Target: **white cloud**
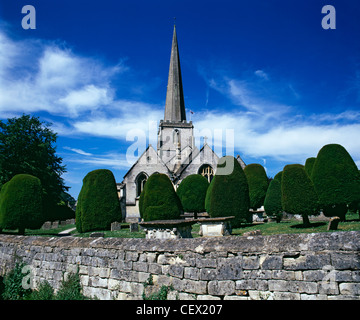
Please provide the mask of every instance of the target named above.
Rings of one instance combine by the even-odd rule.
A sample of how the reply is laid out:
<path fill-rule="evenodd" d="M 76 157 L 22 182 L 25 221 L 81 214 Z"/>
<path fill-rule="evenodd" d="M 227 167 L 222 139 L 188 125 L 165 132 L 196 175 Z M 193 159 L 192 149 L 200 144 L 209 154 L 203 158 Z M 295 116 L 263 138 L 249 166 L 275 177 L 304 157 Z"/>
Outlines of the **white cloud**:
<path fill-rule="evenodd" d="M 269 77 L 267 73 L 266 73 L 262 70 L 256 70 L 254 73 L 256 76 L 264 80 L 268 81 L 269 79 Z"/>
<path fill-rule="evenodd" d="M 128 69 L 121 63 L 108 67 L 104 66 L 100 60 L 77 55 L 69 49 L 65 49 L 54 43 L 37 40 L 24 40 L 16 42 L 7 37 L 4 33 L 0 31 L 0 74 L 1 78 L 0 95 L 0 117 L 9 112 L 29 112 L 46 111 L 53 115 L 75 117 L 86 112 L 90 112 L 104 105 L 112 103 L 114 89 L 109 86 L 112 77 Z"/>
<path fill-rule="evenodd" d="M 103 88 L 97 87 L 91 84 L 84 87 L 78 90 L 74 90 L 70 92 L 64 97 L 59 99 L 58 102 L 66 106 L 71 114 L 76 116 L 82 111 L 96 109 L 104 105 L 109 105 L 112 101 L 112 97 L 109 93 L 107 88 Z"/>

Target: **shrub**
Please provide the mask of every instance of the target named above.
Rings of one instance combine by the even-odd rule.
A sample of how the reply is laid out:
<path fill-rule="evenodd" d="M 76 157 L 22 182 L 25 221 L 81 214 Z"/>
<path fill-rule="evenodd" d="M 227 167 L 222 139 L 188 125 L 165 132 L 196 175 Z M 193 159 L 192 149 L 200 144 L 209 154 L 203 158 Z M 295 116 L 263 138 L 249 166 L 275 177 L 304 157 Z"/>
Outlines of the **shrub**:
<path fill-rule="evenodd" d="M 308 174 L 310 178 L 311 176 L 314 164 L 316 160 L 316 158 L 315 157 L 311 157 L 307 159 L 305 163 L 305 170 L 307 174 Z"/>
<path fill-rule="evenodd" d="M 122 217 L 121 213 L 120 204 L 117 193 L 115 178 L 110 170 L 102 169 L 98 169 L 88 173 L 83 180 L 83 184 L 78 199 L 78 204 L 76 210 L 76 227 L 79 232 L 86 232 L 96 230 L 106 230 L 110 229 L 111 223 L 115 221 L 121 221 Z"/>
<path fill-rule="evenodd" d="M 304 166 L 297 164 L 285 166 L 283 171 L 281 188 L 282 194 L 282 208 L 287 212 L 293 214 L 302 215 L 304 227 L 310 225 L 308 217 L 310 215 L 318 214 L 318 198 L 311 180 L 305 171 Z"/>
<path fill-rule="evenodd" d="M 163 220 L 179 219 L 182 211 L 181 203 L 168 176 L 164 174 L 155 173 L 150 176 L 145 185 L 143 191 L 140 196 L 140 214 L 144 221 Z"/>
<path fill-rule="evenodd" d="M 183 208 L 185 212 L 191 212 L 195 213 L 195 218 L 197 213 L 204 212 L 205 210 L 205 200 L 206 194 L 209 184 L 208 180 L 200 174 L 193 174 L 186 177 L 180 184 L 176 192 L 181 202 Z"/>
<path fill-rule="evenodd" d="M 55 298 L 57 300 L 85 300 L 86 298 L 82 293 L 82 289 L 80 281 L 80 277 L 78 272 L 74 273 L 70 273 L 67 279 L 68 280 L 62 280 L 58 291 Z"/>
<path fill-rule="evenodd" d="M 275 216 L 277 222 L 280 222 L 282 215 L 283 212 L 281 200 L 281 184 L 279 180 L 275 179 L 271 181 L 267 191 L 266 196 L 264 202 L 264 209 L 267 215 L 270 216 Z"/>
<path fill-rule="evenodd" d="M 25 289 L 22 282 L 24 277 L 28 275 L 27 273 L 22 273 L 23 269 L 26 265 L 25 263 L 16 263 L 15 267 L 5 276 L 4 281 L 4 287 L 2 297 L 5 300 L 22 300 L 28 297 L 31 293 L 31 289 Z"/>
<path fill-rule="evenodd" d="M 345 215 L 347 211 L 347 206 L 356 206 L 356 204 L 360 202 L 360 175 L 356 165 L 346 149 L 340 145 L 336 144 L 330 144 L 324 146 L 319 152 L 315 161 L 311 177 L 316 191 L 319 197 L 320 206 L 326 216 L 339 216 L 341 220 L 345 220 Z"/>
<path fill-rule="evenodd" d="M 33 176 L 26 174 L 19 174 L 3 185 L 0 195 L 0 228 L 5 229 L 18 229 L 20 234 L 24 234 L 25 228 L 34 229 L 40 228 L 45 219 L 43 215 L 42 204 L 42 188 L 40 180 Z"/>
<path fill-rule="evenodd" d="M 250 203 L 249 194 L 249 188 L 245 174 L 237 160 L 231 156 L 226 156 L 219 160 L 216 174 L 212 181 L 208 190 L 208 205 L 207 210 L 211 217 L 218 217 L 235 216 L 235 219 L 231 222 L 234 227 L 239 226 L 241 222 L 245 222 L 250 218 L 249 207 Z M 234 166 L 232 172 L 227 174 L 219 174 L 219 171 L 230 164 Z"/>
<path fill-rule="evenodd" d="M 268 186 L 268 179 L 265 171 L 263 167 L 259 164 L 250 164 L 245 167 L 244 172 L 246 176 L 249 188 L 250 208 L 255 209 L 260 208 L 264 204 L 264 200 L 266 195 L 266 193 Z"/>
<path fill-rule="evenodd" d="M 33 291 L 30 297 L 30 300 L 53 300 L 55 299 L 54 290 L 51 286 L 48 281 L 42 281 L 39 285 L 38 289 Z"/>
<path fill-rule="evenodd" d="M 280 183 L 281 185 L 282 179 L 282 175 L 283 171 L 278 172 L 275 176 L 274 179 L 274 180 L 278 180 Z"/>

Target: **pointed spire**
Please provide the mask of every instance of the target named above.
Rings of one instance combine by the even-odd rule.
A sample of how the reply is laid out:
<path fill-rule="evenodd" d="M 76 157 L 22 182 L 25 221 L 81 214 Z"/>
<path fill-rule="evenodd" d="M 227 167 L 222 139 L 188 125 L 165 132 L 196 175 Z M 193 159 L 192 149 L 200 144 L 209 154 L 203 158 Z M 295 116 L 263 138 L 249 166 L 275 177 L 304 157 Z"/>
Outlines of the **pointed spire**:
<path fill-rule="evenodd" d="M 174 29 L 173 34 L 171 54 L 168 81 L 166 100 L 164 119 L 164 121 L 179 122 L 186 120 L 185 108 L 183 92 L 180 63 L 178 47 L 176 31 L 176 27 L 174 23 Z"/>

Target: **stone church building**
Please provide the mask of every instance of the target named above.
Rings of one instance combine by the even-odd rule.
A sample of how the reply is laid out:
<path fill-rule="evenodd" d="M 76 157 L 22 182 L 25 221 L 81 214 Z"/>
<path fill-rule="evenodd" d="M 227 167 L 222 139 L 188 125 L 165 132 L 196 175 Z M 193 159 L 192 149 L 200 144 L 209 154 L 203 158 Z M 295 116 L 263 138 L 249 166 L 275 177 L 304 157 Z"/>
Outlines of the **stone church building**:
<path fill-rule="evenodd" d="M 200 150 L 195 146 L 194 127 L 192 121 L 187 121 L 186 117 L 179 54 L 176 30 L 174 25 L 168 80 L 164 118 L 160 122 L 158 132 L 158 137 L 156 149 L 150 144 L 125 175 L 122 183 L 118 184 L 118 189 L 122 206 L 123 218 L 127 221 L 137 221 L 140 217 L 138 204 L 140 194 L 149 176 L 154 173 L 160 173 L 167 174 L 175 187 L 187 176 L 191 174 L 200 174 L 206 177 L 210 183 L 214 175 L 216 167 L 219 157 L 205 141 Z M 239 156 L 238 160 L 244 168 L 245 165 Z"/>

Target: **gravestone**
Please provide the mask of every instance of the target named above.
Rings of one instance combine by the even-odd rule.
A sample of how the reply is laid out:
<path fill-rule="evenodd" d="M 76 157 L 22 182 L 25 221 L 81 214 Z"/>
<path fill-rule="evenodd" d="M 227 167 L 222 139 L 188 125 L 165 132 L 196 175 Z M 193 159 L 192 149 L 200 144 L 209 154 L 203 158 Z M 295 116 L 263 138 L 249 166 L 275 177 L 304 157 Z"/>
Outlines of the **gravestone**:
<path fill-rule="evenodd" d="M 139 227 L 138 223 L 131 223 L 130 226 L 130 232 L 137 232 L 139 231 Z"/>
<path fill-rule="evenodd" d="M 114 222 L 112 223 L 111 224 L 111 231 L 116 231 L 121 230 L 121 223 L 119 222 Z"/>
<path fill-rule="evenodd" d="M 54 229 L 58 228 L 59 226 L 59 221 L 57 220 L 58 221 L 53 221 L 52 224 L 51 228 Z"/>
<path fill-rule="evenodd" d="M 198 221 L 194 220 L 183 220 L 180 219 L 176 220 L 156 220 L 147 222 L 143 222 L 139 223 L 141 227 L 143 227 L 146 234 L 146 239 L 171 239 L 188 238 L 192 238 L 191 230 L 192 230 L 191 226 Z"/>
<path fill-rule="evenodd" d="M 331 218 L 330 218 L 327 229 L 328 231 L 331 230 L 337 230 L 339 222 L 340 222 L 340 218 L 336 216 Z"/>
<path fill-rule="evenodd" d="M 90 237 L 104 237 L 104 232 L 94 232 L 90 234 Z"/>
<path fill-rule="evenodd" d="M 41 229 L 46 230 L 50 230 L 51 228 L 51 221 L 48 221 L 44 223 Z"/>
<path fill-rule="evenodd" d="M 197 222 L 201 223 L 200 224 L 200 228 L 199 235 L 206 237 L 222 236 L 231 235 L 232 229 L 230 221 L 235 218 L 234 216 L 230 216 L 228 217 L 221 217 L 213 218 L 197 219 Z"/>

